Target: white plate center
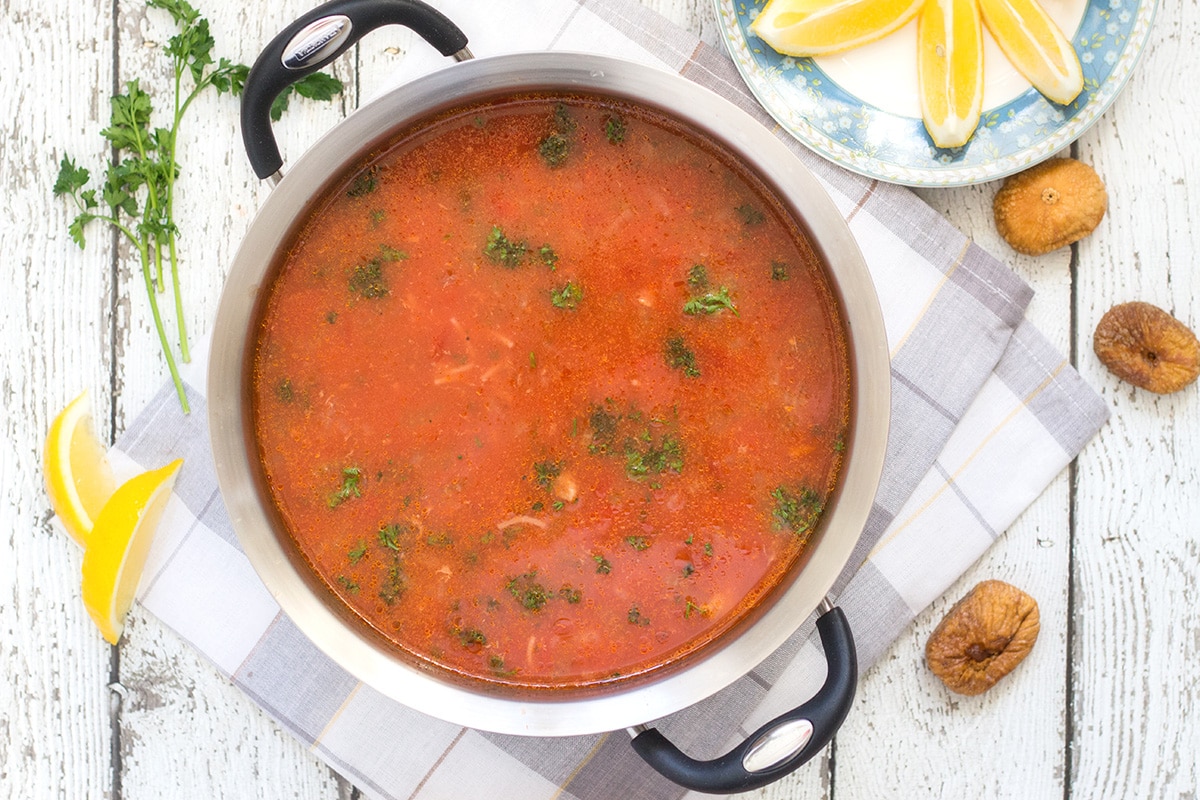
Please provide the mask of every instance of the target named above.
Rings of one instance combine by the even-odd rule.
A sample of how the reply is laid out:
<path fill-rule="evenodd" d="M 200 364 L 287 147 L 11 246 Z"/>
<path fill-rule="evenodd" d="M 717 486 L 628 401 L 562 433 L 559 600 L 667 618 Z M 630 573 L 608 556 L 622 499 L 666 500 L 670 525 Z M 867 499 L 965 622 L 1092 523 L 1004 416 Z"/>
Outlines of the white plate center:
<path fill-rule="evenodd" d="M 838 54 L 816 58 L 815 62 L 825 74 L 847 92 L 867 104 L 892 114 L 917 118 L 921 117 L 916 60 L 917 40 L 915 20 L 902 29 L 878 41 Z M 985 111 L 1010 103 L 1031 88 L 1029 82 L 1017 72 L 985 29 L 984 34 L 984 86 L 983 107 Z M 1043 6 L 1058 25 L 1072 40 L 1083 18 L 1088 0 L 1040 0 Z"/>

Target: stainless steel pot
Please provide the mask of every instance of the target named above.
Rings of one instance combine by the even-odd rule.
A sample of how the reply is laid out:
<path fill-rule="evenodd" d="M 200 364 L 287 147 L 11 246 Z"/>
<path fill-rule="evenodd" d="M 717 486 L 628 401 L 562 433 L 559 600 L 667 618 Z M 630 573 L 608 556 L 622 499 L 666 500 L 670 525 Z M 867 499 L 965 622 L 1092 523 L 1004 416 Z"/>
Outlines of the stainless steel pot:
<path fill-rule="evenodd" d="M 731 103 L 675 74 L 609 58 L 583 54 L 533 53 L 471 60 L 464 35 L 439 13 L 414 0 L 334 0 L 299 19 L 270 44 L 248 77 L 243 104 L 243 132 L 256 174 L 278 182 L 252 224 L 235 259 L 218 308 L 208 378 L 209 414 L 215 461 L 223 498 L 246 554 L 281 607 L 318 647 L 361 681 L 419 711 L 472 728 L 529 736 L 566 736 L 629 728 L 635 748 L 657 769 L 684 786 L 710 792 L 740 791 L 764 785 L 794 770 L 825 746 L 849 709 L 857 676 L 852 637 L 843 614 L 823 599 L 848 560 L 868 517 L 882 467 L 889 419 L 889 366 L 884 328 L 874 288 L 858 248 L 835 205 L 813 177 L 773 134 Z M 802 224 L 827 269 L 847 322 L 852 370 L 852 417 L 842 478 L 799 570 L 750 625 L 693 656 L 687 666 L 652 681 L 593 695 L 498 694 L 454 683 L 400 659 L 341 611 L 275 524 L 256 455 L 249 404 L 249 381 L 258 308 L 281 250 L 312 203 L 366 155 L 415 120 L 458 106 L 515 93 L 546 90 L 606 95 L 643 104 L 687 122 L 726 146 L 773 188 Z M 286 85 L 323 66 L 376 26 L 394 23 L 407 25 L 462 62 L 396 89 L 365 106 L 330 131 L 281 177 L 281 160 L 270 129 L 269 104 Z M 721 759 L 703 763 L 688 758 L 646 724 L 697 702 L 736 681 L 773 652 L 819 607 L 818 626 L 830 665 L 825 687 L 810 701 L 767 725 Z"/>

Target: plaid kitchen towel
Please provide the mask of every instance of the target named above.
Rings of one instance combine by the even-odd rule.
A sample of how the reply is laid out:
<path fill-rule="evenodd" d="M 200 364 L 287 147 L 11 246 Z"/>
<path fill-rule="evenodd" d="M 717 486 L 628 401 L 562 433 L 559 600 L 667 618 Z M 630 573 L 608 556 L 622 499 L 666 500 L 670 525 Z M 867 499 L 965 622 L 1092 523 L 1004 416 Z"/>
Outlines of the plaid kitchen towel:
<path fill-rule="evenodd" d="M 981 250 L 907 190 L 851 174 L 818 158 L 778 133 L 824 183 L 860 244 L 881 298 L 891 354 L 892 422 L 882 483 L 858 549 L 832 593 L 851 621 L 863 670 L 871 665 L 924 607 L 942 594 L 1073 458 L 1108 416 L 1101 400 L 1023 315 L 1032 291 L 1019 277 Z M 585 800 L 683 797 L 684 793 L 648 769 L 632 751 L 625 733 L 547 740 L 498 735 L 460 728 L 407 709 L 354 679 L 309 643 L 271 598 L 241 551 L 220 498 L 208 439 L 202 355 L 185 372 L 193 414 L 184 416 L 167 384 L 113 447 L 114 466 L 122 476 L 180 457 L 186 459 L 139 590 L 140 603 L 190 643 L 318 756 L 372 797 L 434 799 L 467 797 Z M 772 129 L 779 130 L 749 95 L 726 54 L 628 0 L 444 0 L 435 4 L 465 27 L 477 56 L 541 48 L 599 52 L 673 70 L 725 96 Z M 693 757 L 712 758 L 755 727 L 808 698 L 824 679 L 824 662 L 809 619 L 781 649 L 728 689 L 655 725 Z M 400 64 L 401 80 L 444 66 L 445 61 L 416 45 Z"/>

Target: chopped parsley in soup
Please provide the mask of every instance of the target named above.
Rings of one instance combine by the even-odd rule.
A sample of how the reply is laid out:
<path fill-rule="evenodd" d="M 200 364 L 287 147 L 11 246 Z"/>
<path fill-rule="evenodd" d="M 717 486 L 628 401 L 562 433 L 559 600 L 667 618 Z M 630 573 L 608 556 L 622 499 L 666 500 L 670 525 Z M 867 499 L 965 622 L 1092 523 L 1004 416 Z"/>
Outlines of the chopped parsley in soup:
<path fill-rule="evenodd" d="M 844 325 L 822 267 L 804 235 L 765 185 L 717 144 L 651 110 L 601 97 L 527 95 L 456 110 L 405 132 L 322 198 L 301 227 L 262 306 L 252 381 L 255 434 L 266 482 L 282 523 L 305 560 L 339 600 L 411 659 L 467 679 L 529 687 L 579 687 L 652 674 L 725 633 L 791 575 L 837 482 L 849 421 L 850 378 Z"/>

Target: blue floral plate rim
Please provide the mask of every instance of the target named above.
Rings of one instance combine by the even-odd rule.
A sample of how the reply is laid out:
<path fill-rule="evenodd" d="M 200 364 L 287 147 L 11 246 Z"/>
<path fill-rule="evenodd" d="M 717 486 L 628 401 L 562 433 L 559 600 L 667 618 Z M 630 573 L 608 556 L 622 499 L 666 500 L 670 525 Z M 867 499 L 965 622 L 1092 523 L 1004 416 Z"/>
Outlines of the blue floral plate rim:
<path fill-rule="evenodd" d="M 1005 105 L 985 110 L 975 135 L 962 148 L 942 149 L 934 147 L 920 119 L 898 115 L 876 107 L 851 94 L 826 75 L 812 59 L 786 57 L 773 50 L 747 29 L 766 0 L 714 0 L 720 29 L 728 51 L 750 91 L 782 128 L 815 153 L 841 166 L 871 178 L 912 186 L 946 187 L 970 185 L 1002 178 L 1045 160 L 1071 144 L 1109 108 L 1127 82 L 1146 44 L 1159 0 L 1088 0 L 1080 26 L 1072 38 L 1084 69 L 1085 87 L 1073 104 L 1062 106 L 1046 100 L 1032 88 Z"/>

